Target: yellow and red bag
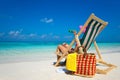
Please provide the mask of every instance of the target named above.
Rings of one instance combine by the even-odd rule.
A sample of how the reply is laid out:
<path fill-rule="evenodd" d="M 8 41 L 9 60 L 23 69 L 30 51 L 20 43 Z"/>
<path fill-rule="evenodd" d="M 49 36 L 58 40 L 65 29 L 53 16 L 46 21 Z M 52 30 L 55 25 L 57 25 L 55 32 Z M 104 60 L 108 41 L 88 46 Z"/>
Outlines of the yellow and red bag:
<path fill-rule="evenodd" d="M 66 69 L 70 71 L 73 71 L 75 75 L 78 75 L 88 77 L 93 77 L 95 75 L 96 71 L 96 55 L 93 53 L 87 53 L 85 48 L 83 46 L 84 52 L 85 53 L 78 53 L 80 54 L 74 53 L 68 54 L 66 64 Z"/>
<path fill-rule="evenodd" d="M 96 55 L 95 54 L 87 53 L 88 54 L 83 55 L 85 54 L 77 54 L 77 70 L 75 71 L 75 75 L 78 75 L 88 77 L 93 77 L 95 75 L 96 71 Z"/>

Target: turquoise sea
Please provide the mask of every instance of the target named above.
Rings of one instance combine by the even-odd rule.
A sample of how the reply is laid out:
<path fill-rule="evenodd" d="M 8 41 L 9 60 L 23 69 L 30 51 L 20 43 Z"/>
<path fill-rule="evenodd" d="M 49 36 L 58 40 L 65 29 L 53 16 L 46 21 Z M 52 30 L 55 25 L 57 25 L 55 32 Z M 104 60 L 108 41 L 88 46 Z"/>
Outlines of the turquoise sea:
<path fill-rule="evenodd" d="M 27 61 L 35 61 L 48 60 L 52 59 L 56 57 L 55 54 L 55 52 L 57 45 L 63 43 L 61 42 L 0 42 L 0 63 L 16 62 Z M 120 43 L 98 43 L 99 48 L 102 54 L 116 53 L 120 53 Z M 93 43 L 91 47 L 89 50 L 91 52 L 95 52 L 95 50 L 93 46 Z"/>

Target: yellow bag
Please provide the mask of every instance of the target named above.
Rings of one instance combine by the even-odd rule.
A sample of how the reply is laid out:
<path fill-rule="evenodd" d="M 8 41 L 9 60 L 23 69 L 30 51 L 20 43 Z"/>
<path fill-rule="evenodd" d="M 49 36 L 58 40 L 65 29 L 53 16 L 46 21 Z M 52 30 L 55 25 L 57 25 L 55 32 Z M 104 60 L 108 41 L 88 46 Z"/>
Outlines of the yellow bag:
<path fill-rule="evenodd" d="M 68 54 L 66 64 L 66 69 L 72 71 L 76 71 L 76 67 L 77 69 L 76 64 L 76 57 L 77 53 L 70 53 L 72 54 Z"/>

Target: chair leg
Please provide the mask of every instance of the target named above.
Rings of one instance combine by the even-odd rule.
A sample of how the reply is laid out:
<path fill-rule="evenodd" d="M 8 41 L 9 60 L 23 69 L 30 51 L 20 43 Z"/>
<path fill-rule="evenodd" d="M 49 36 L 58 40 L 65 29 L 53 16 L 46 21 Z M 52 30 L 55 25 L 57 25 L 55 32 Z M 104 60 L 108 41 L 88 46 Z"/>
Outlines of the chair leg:
<path fill-rule="evenodd" d="M 103 61 L 101 61 L 97 63 L 101 63 L 109 67 L 106 69 L 101 69 L 97 68 L 96 71 L 98 73 L 102 74 L 106 74 L 110 71 L 115 68 L 116 68 L 118 67 L 112 64 L 109 64 Z"/>
<path fill-rule="evenodd" d="M 55 64 L 56 68 L 57 66 L 64 57 L 66 57 L 66 54 L 63 54 L 57 61 Z"/>
<path fill-rule="evenodd" d="M 102 57 L 98 47 L 96 43 L 96 41 L 94 41 L 94 45 L 98 55 L 99 59 L 102 60 Z"/>
<path fill-rule="evenodd" d="M 56 68 L 58 64 L 59 64 L 63 57 L 60 57 L 55 64 Z"/>
<path fill-rule="evenodd" d="M 98 55 L 99 59 L 97 59 L 97 63 L 100 63 L 105 65 L 109 67 L 108 68 L 103 70 L 98 68 L 97 67 L 96 72 L 102 74 L 106 74 L 113 69 L 117 67 L 118 66 L 116 66 L 112 64 L 110 64 L 106 62 L 103 60 L 100 52 L 96 43 L 96 41 L 94 41 L 94 45 Z"/>

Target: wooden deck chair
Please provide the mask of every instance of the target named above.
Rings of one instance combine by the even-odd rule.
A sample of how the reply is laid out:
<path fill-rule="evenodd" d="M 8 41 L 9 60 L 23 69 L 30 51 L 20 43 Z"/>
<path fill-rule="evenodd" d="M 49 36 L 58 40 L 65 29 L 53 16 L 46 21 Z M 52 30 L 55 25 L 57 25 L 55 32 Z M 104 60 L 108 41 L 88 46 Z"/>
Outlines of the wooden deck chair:
<path fill-rule="evenodd" d="M 98 55 L 99 60 L 98 58 L 97 61 L 97 63 L 100 63 L 105 65 L 109 68 L 102 70 L 103 69 L 98 69 L 97 67 L 97 73 L 106 74 L 111 70 L 114 68 L 116 68 L 116 66 L 112 64 L 110 64 L 106 62 L 103 60 L 100 52 L 96 42 L 95 39 L 102 30 L 106 27 L 108 23 L 95 16 L 96 15 L 92 14 L 90 16 L 84 25 L 82 29 L 78 32 L 78 35 L 79 37 L 85 28 L 86 30 L 81 40 L 80 41 L 82 47 L 83 45 L 86 49 L 87 50 L 88 50 L 92 43 L 93 41 L 94 45 L 94 46 Z M 75 40 L 73 40 L 70 45 L 70 47 L 74 44 Z"/>
<path fill-rule="evenodd" d="M 97 73 L 100 73 L 105 74 L 117 66 L 110 64 L 109 64 L 105 62 L 102 58 L 101 54 L 99 50 L 96 42 L 95 39 L 101 31 L 105 28 L 108 23 L 100 19 L 93 14 L 92 13 L 82 28 L 78 33 L 78 35 L 79 37 L 85 28 L 86 30 L 81 40 L 80 41 L 81 45 L 85 47 L 86 49 L 87 50 L 88 50 L 92 43 L 93 41 L 94 43 L 94 45 L 98 55 L 99 59 L 96 60 L 98 61 L 96 62 L 101 63 L 105 65 L 109 67 L 105 70 L 97 69 Z M 63 54 L 56 63 L 55 66 L 57 66 L 62 59 L 66 57 L 66 54 Z M 73 39 L 73 40 L 70 44 L 70 46 L 69 48 L 70 50 L 75 41 L 75 39 Z"/>

